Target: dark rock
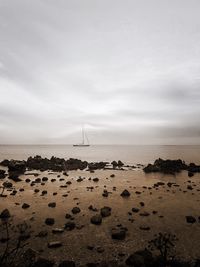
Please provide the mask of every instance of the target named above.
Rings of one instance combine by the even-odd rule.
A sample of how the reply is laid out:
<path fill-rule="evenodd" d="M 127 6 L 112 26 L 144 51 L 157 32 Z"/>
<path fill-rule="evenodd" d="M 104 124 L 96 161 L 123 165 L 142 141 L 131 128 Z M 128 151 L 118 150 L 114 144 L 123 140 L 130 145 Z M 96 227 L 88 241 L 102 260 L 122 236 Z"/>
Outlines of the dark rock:
<path fill-rule="evenodd" d="M 194 175 L 194 173 L 190 171 L 188 171 L 188 177 L 193 177 Z"/>
<path fill-rule="evenodd" d="M 54 241 L 49 243 L 48 244 L 48 248 L 57 248 L 62 246 L 62 243 L 59 241 Z"/>
<path fill-rule="evenodd" d="M 74 214 L 80 213 L 80 211 L 81 211 L 79 207 L 73 207 L 72 212 Z"/>
<path fill-rule="evenodd" d="M 121 193 L 122 198 L 123 197 L 129 197 L 130 195 L 129 191 L 126 189 Z"/>
<path fill-rule="evenodd" d="M 196 221 L 196 219 L 192 216 L 186 216 L 186 219 L 187 223 L 195 223 Z"/>
<path fill-rule="evenodd" d="M 105 206 L 102 208 L 101 208 L 100 212 L 102 217 L 107 217 L 111 215 L 111 210 L 113 210 L 109 207 Z"/>
<path fill-rule="evenodd" d="M 4 179 L 6 176 L 6 175 L 5 172 L 6 174 L 5 170 L 0 170 L 0 179 Z"/>
<path fill-rule="evenodd" d="M 6 188 L 12 188 L 13 186 L 14 185 L 10 182 L 7 181 L 3 183 L 3 186 Z"/>
<path fill-rule="evenodd" d="M 50 202 L 48 205 L 48 207 L 55 208 L 56 206 L 56 202 Z"/>
<path fill-rule="evenodd" d="M 99 180 L 99 178 L 93 178 L 93 179 L 94 182 L 98 182 Z"/>
<path fill-rule="evenodd" d="M 45 223 L 48 225 L 53 225 L 55 223 L 55 219 L 53 218 L 46 218 Z"/>
<path fill-rule="evenodd" d="M 102 223 L 102 216 L 98 214 L 93 216 L 92 216 L 90 221 L 91 221 L 92 224 L 99 225 Z"/>
<path fill-rule="evenodd" d="M 26 209 L 30 207 L 30 205 L 26 203 L 24 203 L 23 202 L 22 209 Z"/>
<path fill-rule="evenodd" d="M 167 174 L 174 174 L 181 171 L 181 170 L 185 170 L 187 169 L 187 165 L 181 160 L 180 159 L 176 160 L 164 160 L 159 158 L 153 163 L 155 164 L 149 164 L 142 170 L 146 173 L 155 172 L 159 172 Z"/>
<path fill-rule="evenodd" d="M 132 211 L 136 213 L 140 211 L 139 210 L 138 208 L 132 208 Z"/>
<path fill-rule="evenodd" d="M 0 214 L 0 219 L 7 219 L 11 217 L 10 213 L 8 209 L 4 209 Z"/>
<path fill-rule="evenodd" d="M 126 235 L 126 230 L 123 228 L 113 228 L 111 231 L 111 233 L 112 239 L 123 240 L 125 239 Z"/>
<path fill-rule="evenodd" d="M 70 221 L 68 221 L 65 225 L 65 229 L 69 231 L 73 230 L 76 226 L 76 224 L 74 222 Z"/>

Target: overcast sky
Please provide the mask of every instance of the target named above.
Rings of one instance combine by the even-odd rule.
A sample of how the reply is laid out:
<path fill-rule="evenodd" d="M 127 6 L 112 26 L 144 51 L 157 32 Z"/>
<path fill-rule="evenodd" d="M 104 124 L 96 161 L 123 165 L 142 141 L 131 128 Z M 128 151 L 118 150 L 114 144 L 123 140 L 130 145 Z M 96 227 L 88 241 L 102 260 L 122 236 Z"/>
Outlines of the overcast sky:
<path fill-rule="evenodd" d="M 200 0 L 194 0 L 12 0 L 0 0 L 0 144 L 49 144 L 75 143 L 80 141 L 80 127 L 84 124 L 92 144 L 200 144 Z"/>

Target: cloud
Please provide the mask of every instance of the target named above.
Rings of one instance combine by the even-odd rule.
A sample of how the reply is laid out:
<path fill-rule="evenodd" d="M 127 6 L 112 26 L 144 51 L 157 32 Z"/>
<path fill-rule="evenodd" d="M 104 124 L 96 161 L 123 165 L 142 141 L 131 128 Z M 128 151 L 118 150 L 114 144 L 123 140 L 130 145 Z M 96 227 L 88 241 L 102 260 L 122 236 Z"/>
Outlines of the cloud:
<path fill-rule="evenodd" d="M 148 3 L 144 0 L 138 1 L 104 1 L 91 0 L 65 1 L 42 0 L 30 1 L 20 0 L 15 2 L 8 0 L 0 0 L 0 120 L 0 143 L 73 143 L 79 138 L 81 125 L 85 124 L 93 143 L 126 143 L 132 144 L 155 143 L 198 142 L 199 131 L 198 126 L 200 110 L 200 79 L 199 75 L 200 65 L 198 61 L 200 54 L 200 20 L 198 12 L 200 3 L 194 0 L 181 2 L 181 8 L 178 0 L 172 2 L 153 0 Z"/>

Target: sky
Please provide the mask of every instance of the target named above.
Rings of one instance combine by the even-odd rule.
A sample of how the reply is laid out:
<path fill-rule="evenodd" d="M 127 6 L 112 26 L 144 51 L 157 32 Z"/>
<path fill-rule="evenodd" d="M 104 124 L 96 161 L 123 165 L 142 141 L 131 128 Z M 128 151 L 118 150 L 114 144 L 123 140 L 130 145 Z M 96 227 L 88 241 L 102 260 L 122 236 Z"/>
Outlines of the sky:
<path fill-rule="evenodd" d="M 81 128 L 83 124 L 91 144 L 200 144 L 200 5 L 200 0 L 55 0 L 0 0 L 0 144 L 71 144 L 79 142 L 81 138 Z"/>

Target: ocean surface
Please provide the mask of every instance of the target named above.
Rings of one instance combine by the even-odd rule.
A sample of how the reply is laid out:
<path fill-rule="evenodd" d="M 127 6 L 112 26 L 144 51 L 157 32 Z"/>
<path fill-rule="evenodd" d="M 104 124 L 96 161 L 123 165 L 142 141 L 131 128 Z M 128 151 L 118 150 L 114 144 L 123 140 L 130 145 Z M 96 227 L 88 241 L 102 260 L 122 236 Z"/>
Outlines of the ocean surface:
<path fill-rule="evenodd" d="M 89 147 L 74 147 L 71 145 L 0 145 L 0 160 L 7 159 L 17 159 L 21 160 L 26 159 L 30 156 L 40 155 L 43 157 L 51 158 L 49 157 L 54 156 L 61 157 L 66 159 L 71 157 L 89 161 L 89 162 L 96 161 L 107 161 L 120 160 L 127 164 L 138 164 L 136 163 L 146 164 L 152 162 L 159 157 L 165 159 L 177 159 L 179 158 L 186 161 L 187 163 L 194 162 L 200 165 L 200 146 L 180 145 L 176 146 L 172 145 L 168 146 L 166 145 L 162 146 L 158 145 L 146 145 L 142 146 L 132 145 L 92 145 Z"/>

